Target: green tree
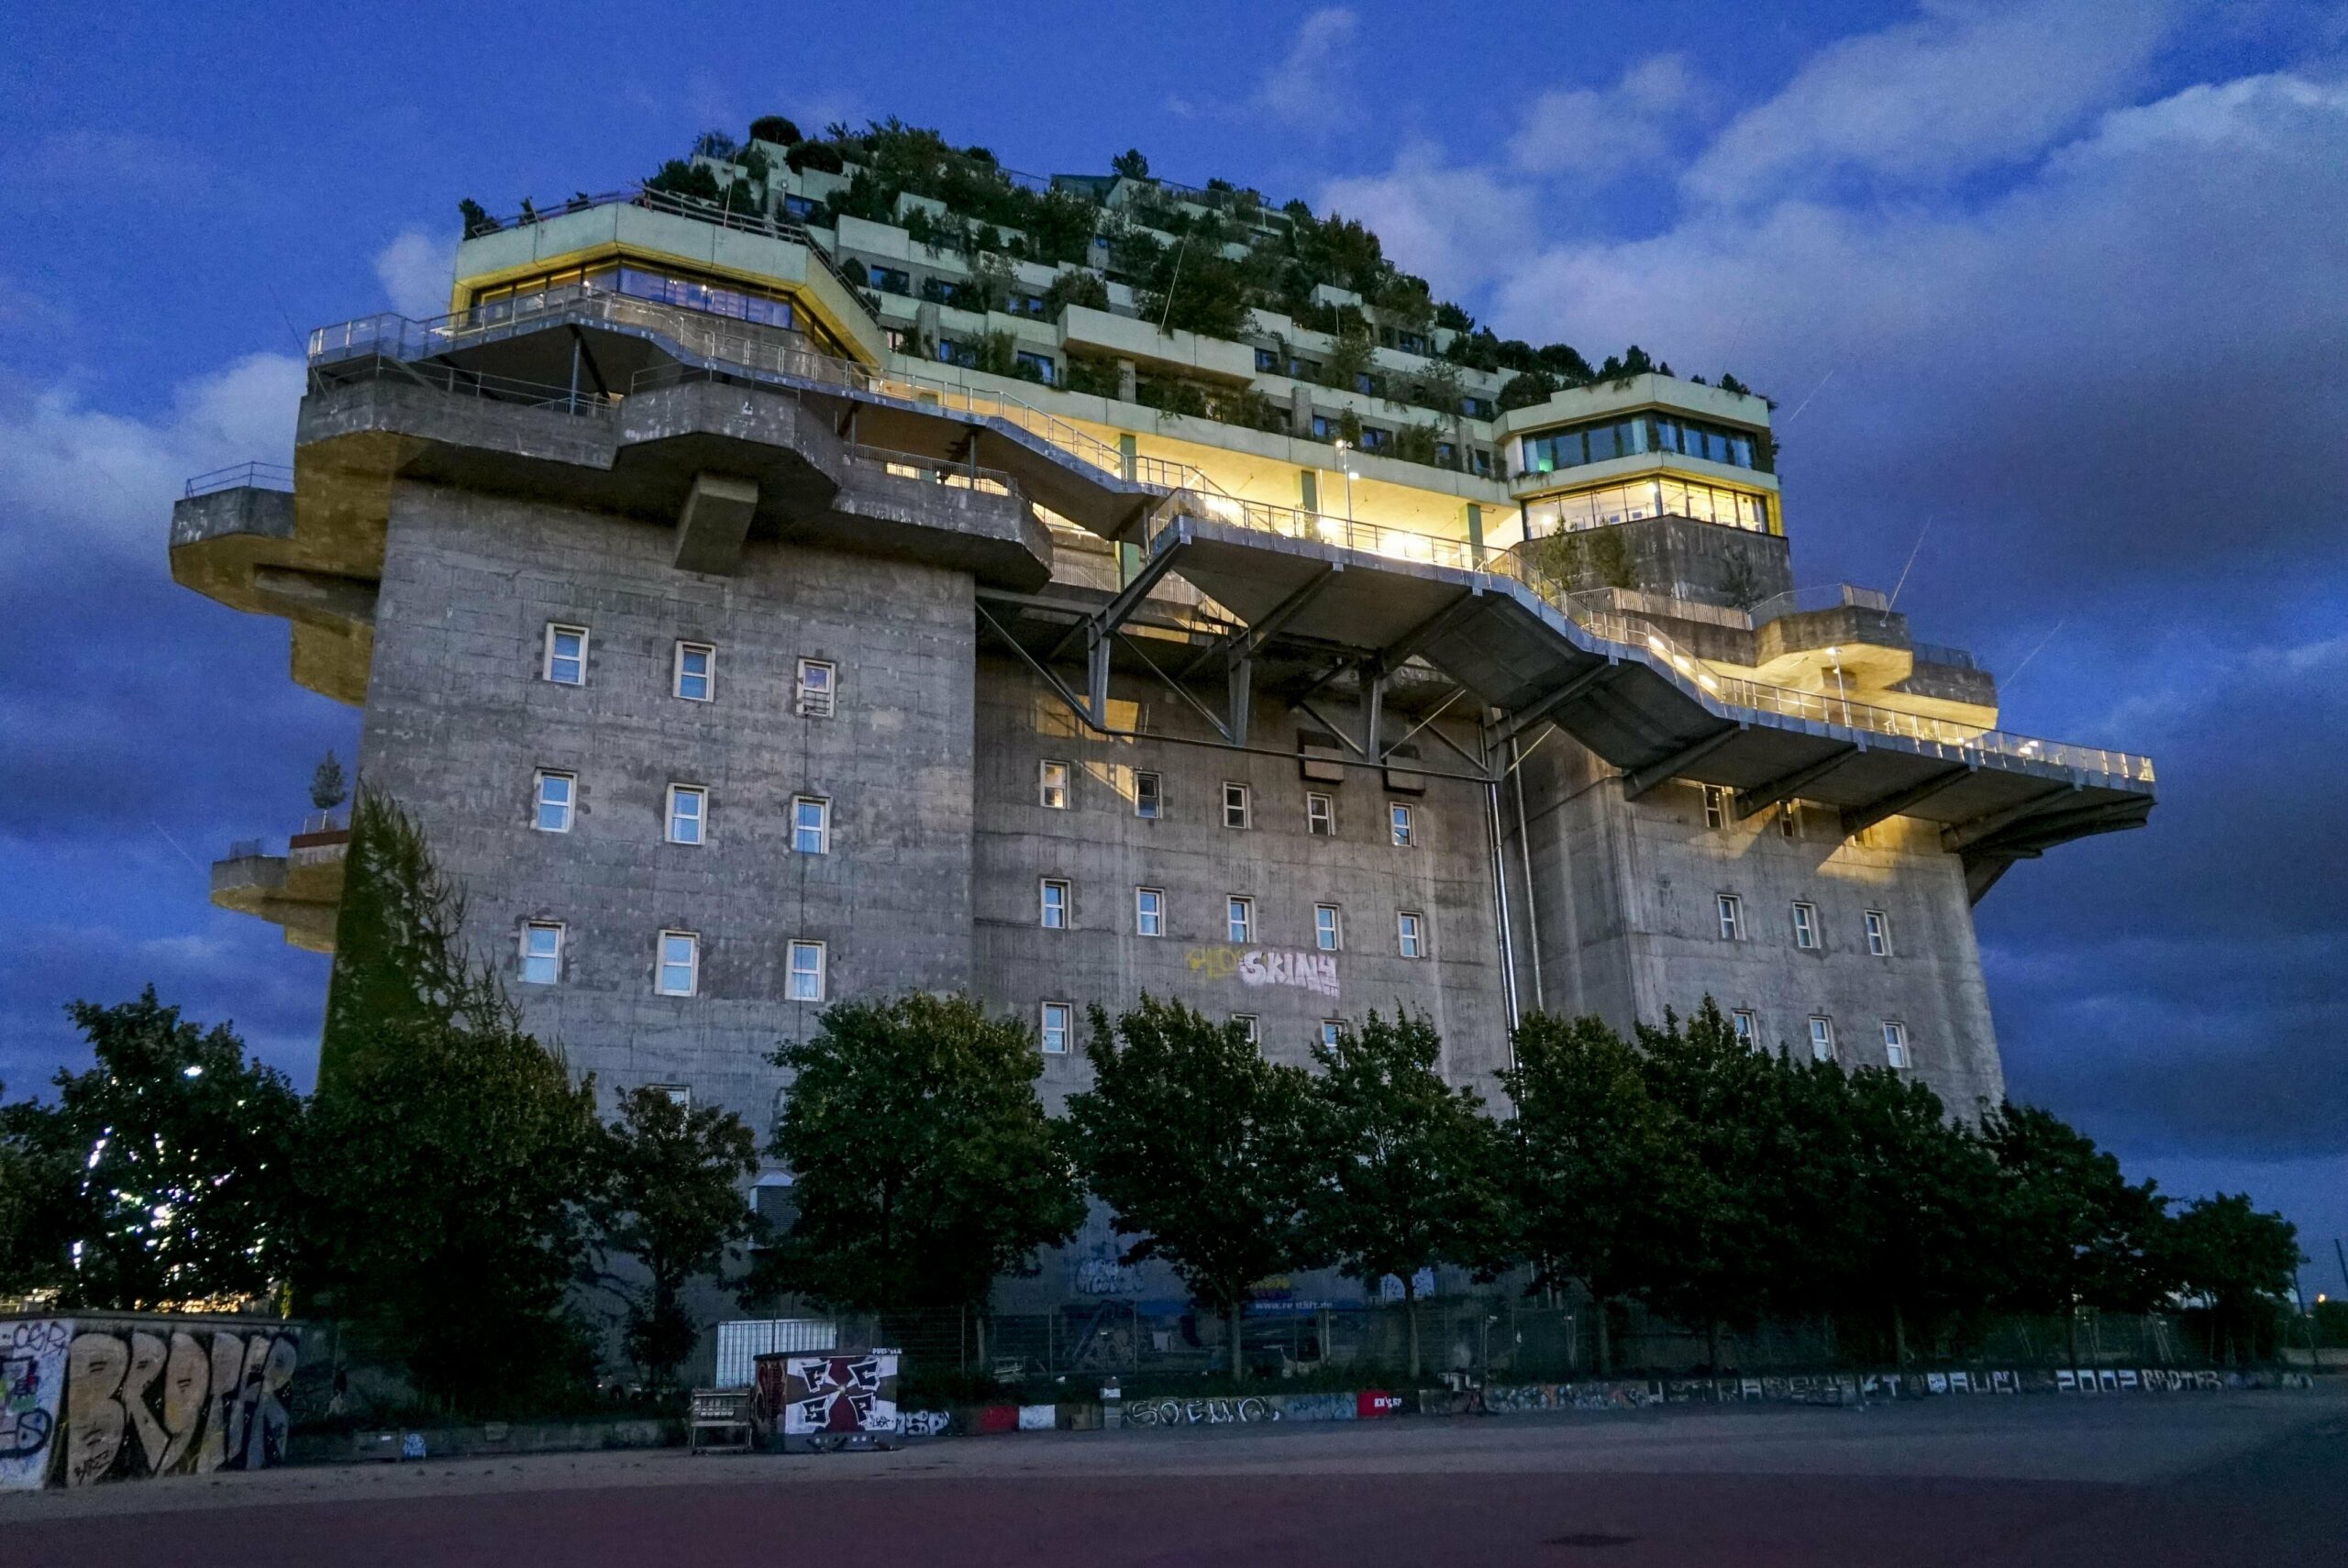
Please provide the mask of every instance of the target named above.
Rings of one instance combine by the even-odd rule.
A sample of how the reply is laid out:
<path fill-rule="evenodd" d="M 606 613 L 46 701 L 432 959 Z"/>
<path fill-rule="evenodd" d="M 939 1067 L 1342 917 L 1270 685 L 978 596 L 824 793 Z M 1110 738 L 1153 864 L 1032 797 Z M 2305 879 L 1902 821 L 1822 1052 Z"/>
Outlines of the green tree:
<path fill-rule="evenodd" d="M 160 1002 L 151 985 L 134 1001 L 109 1007 L 77 1001 L 67 1010 L 92 1045 L 96 1065 L 85 1073 L 59 1072 L 53 1106 L 24 1101 L 0 1112 L 10 1159 L 46 1210 L 27 1215 L 17 1234 L 21 1270 L 34 1283 L 57 1288 L 65 1303 L 134 1309 L 199 1298 L 267 1294 L 281 1280 L 289 1238 L 286 1212 L 301 1103 L 281 1073 L 246 1059 L 242 1042 L 226 1023 L 204 1030 Z"/>
<path fill-rule="evenodd" d="M 1417 1271 L 1445 1265 L 1492 1269 L 1505 1251 L 1504 1144 L 1474 1089 L 1447 1086 L 1438 1069 L 1441 1037 L 1423 1016 L 1399 1014 L 1390 1021 L 1373 1010 L 1358 1029 L 1345 1032 L 1335 1045 L 1316 1044 L 1312 1055 L 1321 1072 L 1311 1081 L 1307 1120 L 1311 1168 L 1307 1215 L 1317 1250 L 1335 1257 L 1343 1272 L 1372 1287 L 1389 1275 L 1401 1281 L 1409 1323 L 1410 1370 L 1414 1379 L 1422 1367 Z"/>
<path fill-rule="evenodd" d="M 2064 1317 L 2071 1364 L 2077 1364 L 2077 1322 L 2081 1307 L 2134 1313 L 2149 1310 L 2169 1293 L 2161 1250 L 2168 1201 L 2151 1181 L 2129 1183 L 2115 1158 L 2092 1140 L 2045 1110 L 2008 1101 L 1982 1116 L 1980 1135 L 1998 1164 L 2000 1190 L 1997 1253 L 2003 1304 L 2022 1311 Z"/>
<path fill-rule="evenodd" d="M 1112 167 L 1114 173 L 1124 178 L 1135 180 L 1147 179 L 1149 172 L 1148 160 L 1138 149 L 1130 149 L 1112 159 Z"/>
<path fill-rule="evenodd" d="M 397 1026 L 449 1023 L 485 1033 L 515 1028 L 519 1020 L 493 967 L 474 959 L 462 936 L 467 904 L 460 886 L 439 870 L 420 828 L 388 796 L 361 787 L 354 802 L 321 1047 L 318 1088 L 325 1092 L 357 1053 Z"/>
<path fill-rule="evenodd" d="M 330 750 L 315 769 L 310 787 L 310 797 L 314 808 L 320 812 L 331 812 L 348 800 L 349 790 L 345 774 L 335 754 Z"/>
<path fill-rule="evenodd" d="M 2290 1294 L 2302 1258 L 2295 1226 L 2278 1213 L 2255 1211 L 2246 1192 L 2192 1200 L 2171 1220 L 2163 1241 L 2163 1260 L 2185 1294 L 2206 1301 L 2210 1314 L 2212 1356 L 2240 1361 L 2257 1357 L 2272 1338 L 2283 1299 Z"/>
<path fill-rule="evenodd" d="M 593 1080 L 575 1085 L 562 1058 L 517 1029 L 474 1029 L 451 1020 L 385 1021 L 363 1038 L 340 1074 L 314 1099 L 300 1169 L 305 1200 L 300 1309 L 339 1318 L 379 1353 L 405 1367 L 420 1390 L 482 1415 L 576 1391 L 578 1332 L 565 1312 L 565 1295 L 585 1258 L 581 1199 L 593 1190 L 599 1136 Z"/>
<path fill-rule="evenodd" d="M 755 1136 L 738 1116 L 726 1110 L 692 1106 L 662 1087 L 646 1086 L 621 1096 L 618 1120 L 603 1127 L 595 1162 L 598 1179 L 586 1207 L 604 1263 L 602 1278 L 625 1302 L 626 1352 L 656 1387 L 665 1387 L 692 1350 L 699 1329 L 683 1304 L 684 1290 L 692 1278 L 719 1272 L 729 1248 L 749 1238 L 756 1228 L 740 1185 L 757 1171 Z M 633 1258 L 643 1277 L 618 1275 L 610 1267 L 615 1253 Z"/>
<path fill-rule="evenodd" d="M 1133 1238 L 1123 1261 L 1165 1260 L 1198 1301 L 1225 1319 L 1233 1375 L 1245 1375 L 1238 1321 L 1250 1286 L 1260 1278 L 1314 1262 L 1305 1209 L 1310 1170 L 1304 1148 L 1309 1085 L 1301 1068 L 1268 1062 L 1240 1024 L 1215 1024 L 1192 1009 L 1147 996 L 1113 1022 L 1098 1005 L 1091 1010 L 1087 1052 L 1094 1075 L 1093 1088 L 1070 1097 L 1068 1114 L 1080 1167 L 1121 1234 Z"/>
<path fill-rule="evenodd" d="M 1644 1290 L 1656 1279 L 1656 1238 L 1683 1228 L 1680 1213 L 1698 1174 L 1689 1143 L 1667 1107 L 1648 1093 L 1638 1055 L 1600 1018 L 1566 1019 L 1536 1012 L 1524 1017 L 1514 1035 L 1515 1064 L 1501 1077 L 1517 1110 L 1512 1178 L 1519 1248 L 1541 1286 L 1556 1287 L 1577 1278 L 1593 1298 L 1598 1322 L 1597 1355 L 1600 1373 L 1611 1370 L 1610 1308 L 1618 1299 Z"/>
<path fill-rule="evenodd" d="M 997 1275 L 1033 1270 L 1036 1252 L 1068 1240 L 1082 1220 L 1083 1203 L 1065 1151 L 1036 1093 L 1038 1057 L 1034 1034 L 1016 1020 L 991 1017 L 969 997 L 913 993 L 894 999 L 836 1004 L 824 1012 L 814 1038 L 783 1045 L 772 1058 L 793 1077 L 770 1150 L 792 1171 L 798 1218 L 790 1231 L 760 1253 L 759 1289 L 798 1292 L 832 1308 L 895 1313 L 936 1308 L 983 1308 Z"/>

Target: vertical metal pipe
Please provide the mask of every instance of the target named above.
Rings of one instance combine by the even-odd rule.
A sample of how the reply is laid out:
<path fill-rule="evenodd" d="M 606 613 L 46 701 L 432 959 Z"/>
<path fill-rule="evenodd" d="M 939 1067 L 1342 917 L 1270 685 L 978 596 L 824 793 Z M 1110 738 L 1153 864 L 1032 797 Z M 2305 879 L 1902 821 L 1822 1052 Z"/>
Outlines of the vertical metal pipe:
<path fill-rule="evenodd" d="M 1514 735 L 1510 736 L 1510 771 L 1512 782 L 1519 833 L 1519 858 L 1525 884 L 1526 913 L 1535 1010 L 1546 1011 L 1545 992 L 1541 966 L 1541 948 L 1537 915 L 1537 891 L 1530 858 L 1529 828 L 1523 792 L 1522 768 L 1523 756 Z"/>
<path fill-rule="evenodd" d="M 1488 731 L 1479 732 L 1479 754 L 1486 767 L 1486 824 L 1495 900 L 1496 928 L 1508 1023 L 1508 1061 L 1512 1071 L 1516 1066 L 1514 1034 L 1522 1020 L 1517 985 L 1497 780 L 1490 778 L 1491 750 Z"/>

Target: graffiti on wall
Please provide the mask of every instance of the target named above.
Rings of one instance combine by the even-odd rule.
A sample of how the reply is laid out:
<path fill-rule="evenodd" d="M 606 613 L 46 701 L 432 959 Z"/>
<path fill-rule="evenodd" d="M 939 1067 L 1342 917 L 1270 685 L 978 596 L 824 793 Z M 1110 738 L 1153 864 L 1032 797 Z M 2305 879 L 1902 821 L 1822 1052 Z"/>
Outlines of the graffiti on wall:
<path fill-rule="evenodd" d="M 24 1320 L 0 1326 L 0 1490 L 42 1486 L 54 1450 L 53 1441 L 60 1418 L 66 1357 L 72 1333 L 72 1323 L 54 1320 Z"/>
<path fill-rule="evenodd" d="M 818 1452 L 892 1446 L 903 1430 L 896 1404 L 900 1352 L 880 1349 L 843 1353 L 764 1355 L 756 1358 L 758 1414 L 770 1430 L 779 1427 L 785 1452 Z"/>
<path fill-rule="evenodd" d="M 63 1359 L 63 1397 L 55 1441 L 61 1474 L 41 1471 L 72 1487 L 111 1480 L 261 1468 L 282 1462 L 290 1421 L 288 1393 L 299 1359 L 298 1332 L 291 1328 L 227 1329 L 170 1328 L 159 1322 L 72 1323 Z"/>
<path fill-rule="evenodd" d="M 1235 977 L 1248 987 L 1292 986 L 1332 1000 L 1339 998 L 1339 984 L 1335 955 L 1325 953 L 1264 949 L 1215 945 L 1191 948 L 1185 957 L 1191 970 L 1213 979 Z"/>
<path fill-rule="evenodd" d="M 1282 1419 L 1282 1412 L 1264 1398 L 1253 1396 L 1241 1398 L 1146 1399 L 1135 1402 L 1125 1407 L 1125 1421 L 1131 1426 L 1169 1428 L 1186 1426 L 1268 1422 Z"/>

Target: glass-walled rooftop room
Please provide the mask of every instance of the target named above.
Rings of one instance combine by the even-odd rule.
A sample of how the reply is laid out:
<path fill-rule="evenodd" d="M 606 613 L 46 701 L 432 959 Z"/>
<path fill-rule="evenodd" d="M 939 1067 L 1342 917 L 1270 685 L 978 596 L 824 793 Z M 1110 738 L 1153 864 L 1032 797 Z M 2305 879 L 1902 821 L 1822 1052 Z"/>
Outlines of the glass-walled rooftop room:
<path fill-rule="evenodd" d="M 1642 414 L 1528 434 L 1520 442 L 1518 477 L 1542 474 L 1627 457 L 1658 453 L 1682 455 L 1730 466 L 1768 471 L 1767 448 L 1752 433 L 1664 414 Z"/>
<path fill-rule="evenodd" d="M 1529 502 L 1523 508 L 1522 529 L 1509 525 L 1488 533 L 1487 545 L 1504 548 L 1522 540 L 1667 515 L 1766 533 L 1778 532 L 1768 496 L 1668 477 L 1658 477 Z"/>

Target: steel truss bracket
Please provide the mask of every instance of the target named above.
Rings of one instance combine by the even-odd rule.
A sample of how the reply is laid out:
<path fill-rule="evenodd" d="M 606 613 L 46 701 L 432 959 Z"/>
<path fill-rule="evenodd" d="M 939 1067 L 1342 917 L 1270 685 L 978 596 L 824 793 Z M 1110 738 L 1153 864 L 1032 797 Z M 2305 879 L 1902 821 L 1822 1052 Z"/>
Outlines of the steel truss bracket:
<path fill-rule="evenodd" d="M 1844 837 L 1853 837 L 1889 817 L 1906 812 L 1977 772 L 1977 758 L 1936 770 L 1912 784 L 1841 812 L 1841 825 Z"/>
<path fill-rule="evenodd" d="M 1749 726 L 1740 720 L 1689 743 L 1653 763 L 1623 775 L 1625 798 L 1632 801 L 1642 799 L 1705 756 L 1740 736 Z"/>

